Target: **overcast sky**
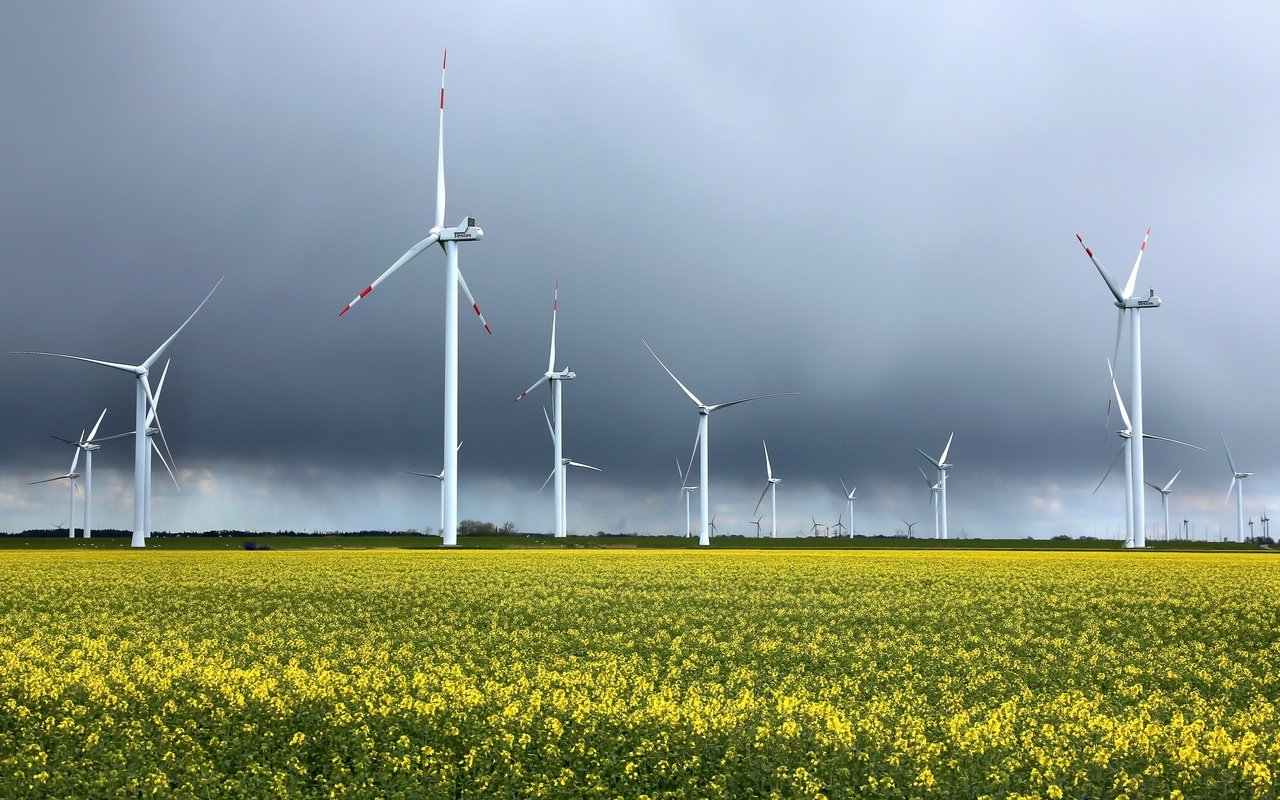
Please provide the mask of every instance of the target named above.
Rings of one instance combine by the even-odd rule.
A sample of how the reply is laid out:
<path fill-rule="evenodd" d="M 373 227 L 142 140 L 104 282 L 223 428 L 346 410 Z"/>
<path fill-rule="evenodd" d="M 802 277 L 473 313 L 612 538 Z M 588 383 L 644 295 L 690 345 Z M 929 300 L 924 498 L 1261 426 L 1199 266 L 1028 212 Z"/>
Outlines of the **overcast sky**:
<path fill-rule="evenodd" d="M 1162 484 L 1180 468 L 1172 515 L 1211 533 L 1235 531 L 1222 434 L 1248 479 L 1245 515 L 1280 509 L 1275 253 L 1280 252 L 1280 8 L 1272 4 L 1090 4 L 676 3 L 48 3 L 0 4 L 0 140 L 6 168 L 0 198 L 3 350 L 49 350 L 137 364 L 161 343 L 223 275 L 224 284 L 176 342 L 160 410 L 184 489 L 155 480 L 156 529 L 398 529 L 438 525 L 438 484 L 403 474 L 441 465 L 444 259 L 427 251 L 340 320 L 336 313 L 433 224 L 439 56 L 448 47 L 447 223 L 474 215 L 486 238 L 461 250 L 461 267 L 495 333 L 460 313 L 460 515 L 546 532 L 554 525 L 551 491 L 536 494 L 553 461 L 538 395 L 510 403 L 546 367 L 552 287 L 560 280 L 559 361 L 579 374 L 565 389 L 565 454 L 606 470 L 569 474 L 570 531 L 684 532 L 675 458 L 688 459 L 698 419 L 694 407 L 643 348 L 641 338 L 707 403 L 781 390 L 800 394 L 736 406 L 712 417 L 712 502 L 721 532 L 745 533 L 764 480 L 763 439 L 779 476 L 780 530 L 793 534 L 845 511 L 839 480 L 858 486 L 857 530 L 933 532 L 918 446 L 936 455 L 953 431 L 950 521 L 953 536 L 1115 534 L 1123 520 L 1123 488 L 1115 478 L 1091 496 L 1121 440 L 1104 432 L 1116 309 L 1074 236 L 1080 232 L 1114 274 L 1127 274 L 1146 227 L 1153 227 L 1138 286 L 1155 288 L 1165 306 L 1143 314 L 1146 430 L 1204 445 L 1208 452 L 1148 444 L 1148 479 Z M 104 432 L 132 430 L 133 385 L 127 375 L 71 361 L 3 355 L 0 373 L 0 532 L 66 523 L 66 484 L 23 485 L 67 470 L 72 450 L 48 435 L 75 436 L 108 407 Z M 131 527 L 132 447 L 115 442 L 95 458 L 95 526 Z M 1158 495 L 1148 493 L 1148 520 L 1160 518 Z"/>

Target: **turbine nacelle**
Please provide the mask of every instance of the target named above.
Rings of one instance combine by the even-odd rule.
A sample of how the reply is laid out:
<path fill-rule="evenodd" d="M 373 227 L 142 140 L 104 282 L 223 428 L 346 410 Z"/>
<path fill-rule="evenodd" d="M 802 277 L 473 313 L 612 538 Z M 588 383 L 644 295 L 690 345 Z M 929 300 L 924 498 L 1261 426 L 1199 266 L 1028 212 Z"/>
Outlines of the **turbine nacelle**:
<path fill-rule="evenodd" d="M 454 228 L 433 228 L 430 233 L 436 236 L 438 242 L 453 241 L 458 242 L 477 241 L 483 238 L 483 230 L 475 224 L 475 218 L 467 217 L 462 224 Z"/>
<path fill-rule="evenodd" d="M 1125 309 L 1132 309 L 1153 308 L 1160 307 L 1162 303 L 1161 297 L 1155 295 L 1153 290 L 1149 289 L 1148 295 L 1144 297 L 1131 297 L 1123 301 L 1116 301 L 1115 304 L 1118 308 Z"/>

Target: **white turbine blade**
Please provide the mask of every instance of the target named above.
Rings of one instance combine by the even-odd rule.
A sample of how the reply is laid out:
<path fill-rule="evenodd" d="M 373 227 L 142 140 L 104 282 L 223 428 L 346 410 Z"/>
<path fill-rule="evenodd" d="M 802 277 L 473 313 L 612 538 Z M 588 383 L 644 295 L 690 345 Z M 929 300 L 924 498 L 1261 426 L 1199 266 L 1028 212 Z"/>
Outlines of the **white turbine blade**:
<path fill-rule="evenodd" d="M 137 373 L 138 367 L 130 365 L 104 361 L 85 357 L 57 353 L 33 351 L 11 351 L 11 354 L 23 354 L 47 356 L 63 358 L 101 365 L 107 367 L 135 374 Z"/>
<path fill-rule="evenodd" d="M 71 475 L 60 475 L 52 478 L 35 481 L 27 483 L 27 485 L 33 485 L 65 479 L 69 479 Z"/>
<path fill-rule="evenodd" d="M 937 469 L 941 469 L 941 462 L 937 461 L 922 450 L 918 447 L 914 449 L 916 449 L 918 453 L 924 457 L 930 463 Z"/>
<path fill-rule="evenodd" d="M 678 474 L 681 480 L 682 490 L 686 481 L 684 475 L 683 470 L 680 466 L 678 457 L 675 460 L 676 467 L 677 465 Z"/>
<path fill-rule="evenodd" d="M 709 412 L 729 407 L 754 400 L 778 396 L 784 396 L 797 395 L 799 392 L 776 392 L 762 395 L 745 398 L 729 402 L 707 406 L 708 413 Z"/>
<path fill-rule="evenodd" d="M 544 417 L 546 420 L 549 431 L 554 442 L 555 436 L 555 430 L 548 413 L 545 407 L 543 407 Z"/>
<path fill-rule="evenodd" d="M 1099 263 L 1091 249 L 1084 243 L 1082 237 L 1078 234 L 1076 234 L 1078 240 L 1106 283 L 1118 302 L 1123 302 L 1128 296 L 1121 293 L 1120 288 L 1103 266 Z"/>
<path fill-rule="evenodd" d="M 1113 364 L 1118 364 L 1118 358 L 1124 318 L 1124 309 L 1118 309 L 1117 316 L 1117 324 L 1113 355 L 1108 364 L 1113 385 L 1115 381 Z M 1110 433 L 1110 417 L 1112 406 L 1112 398 L 1108 397 L 1107 407 L 1106 424 L 1104 431 L 1104 440 Z"/>
<path fill-rule="evenodd" d="M 1204 451 L 1204 448 L 1193 444 L 1167 437 L 1151 434 L 1143 433 L 1143 439 L 1151 439 L 1170 442 L 1199 450 Z"/>
<path fill-rule="evenodd" d="M 98 431 L 107 410 L 105 407 L 90 432 L 87 439 L 83 440 L 84 444 L 92 443 Z"/>
<path fill-rule="evenodd" d="M 663 368 L 691 400 L 701 408 L 704 404 L 687 388 L 661 360 L 649 345 L 642 339 L 644 345 Z"/>
<path fill-rule="evenodd" d="M 603 472 L 603 469 L 594 466 L 579 462 L 573 461 L 572 460 L 568 462 L 568 466 L 572 466 L 591 470 L 599 472 Z"/>
<path fill-rule="evenodd" d="M 1149 227 L 1140 246 L 1139 252 L 1124 288 L 1124 297 L 1132 297 L 1140 265 L 1150 233 Z"/>
<path fill-rule="evenodd" d="M 1240 472 L 1235 466 L 1231 453 L 1224 437 L 1222 439 L 1228 460 L 1230 468 L 1233 474 Z"/>
<path fill-rule="evenodd" d="M 1180 468 L 1160 492 L 1164 493 L 1168 493 L 1172 486 L 1179 476 L 1182 470 Z"/>
<path fill-rule="evenodd" d="M 691 472 L 693 460 L 697 453 L 700 442 L 700 429 L 695 435 L 695 441 L 689 462 L 684 473 L 684 480 L 687 480 Z"/>
<path fill-rule="evenodd" d="M 840 479 L 841 486 L 847 498 L 852 494 L 849 492 L 848 487 L 844 484 L 843 479 Z"/>
<path fill-rule="evenodd" d="M 460 270 L 458 271 L 459 283 L 479 320 L 488 334 L 492 335 L 492 329 L 485 319 Z"/>
<path fill-rule="evenodd" d="M 165 458 L 159 447 L 152 438 L 151 444 L 156 454 L 160 459 L 170 476 L 177 490 L 181 493 L 181 488 L 171 467 L 169 462 Z"/>
<path fill-rule="evenodd" d="M 554 467 L 538 491 L 539 495 L 545 488 L 555 474 L 556 470 Z"/>
<path fill-rule="evenodd" d="M 544 375 L 528 388 L 520 393 L 513 401 L 513 403 L 518 402 L 543 383 L 549 380 L 548 376 Z"/>
<path fill-rule="evenodd" d="M 1110 465 L 1108 469 L 1104 474 L 1102 478 L 1091 494 L 1094 494 L 1098 491 L 1114 469 L 1125 449 L 1123 445 L 1122 445 Z"/>
<path fill-rule="evenodd" d="M 84 443 L 71 440 L 55 435 L 49 435 L 55 439 L 61 442 L 74 446 L 79 445 Z"/>
<path fill-rule="evenodd" d="M 386 279 L 428 247 L 438 241 L 439 233 L 434 231 L 425 239 L 414 245 L 389 268 L 363 290 L 348 304 L 338 313 L 342 316 L 382 283 Z M 438 222 L 437 228 L 441 226 Z"/>
<path fill-rule="evenodd" d="M 146 419 L 146 425 L 150 425 L 155 417 L 155 409 L 158 405 L 158 401 L 162 393 L 165 380 L 171 360 L 167 360 L 159 382 L 155 390 L 154 399 L 151 407 L 148 411 Z"/>
<path fill-rule="evenodd" d="M 1159 485 L 1154 484 L 1149 481 L 1143 481 L 1146 485 L 1158 491 L 1163 491 Z"/>
<path fill-rule="evenodd" d="M 182 324 L 160 346 L 156 351 L 143 362 L 142 368 L 149 370 L 159 359 L 163 354 L 167 348 L 203 307 L 216 291 L 222 282 L 224 278 L 219 278 L 215 285 L 202 301 Z"/>
<path fill-rule="evenodd" d="M 1235 489 L 1237 484 L 1239 483 L 1239 479 L 1233 475 L 1228 491 L 1226 495 L 1226 499 L 1230 499 L 1232 493 Z"/>
<path fill-rule="evenodd" d="M 428 473 L 423 473 L 414 471 L 410 471 L 406 470 L 406 474 L 422 477 L 436 478 L 438 476 L 436 474 Z"/>
<path fill-rule="evenodd" d="M 760 505 L 764 498 L 771 484 L 767 481 L 761 494 L 753 510 L 753 513 L 758 513 Z"/>
<path fill-rule="evenodd" d="M 918 467 L 918 471 L 919 471 L 926 484 L 932 491 L 934 487 L 934 483 L 928 479 L 927 475 L 922 469 Z"/>
<path fill-rule="evenodd" d="M 939 464 L 945 464 L 946 462 L 948 453 L 954 437 L 954 432 L 952 432 L 949 437 L 946 445 L 938 461 Z"/>
<path fill-rule="evenodd" d="M 1114 370 L 1112 369 L 1111 362 L 1108 362 L 1109 371 L 1111 372 L 1111 382 L 1114 396 L 1117 402 L 1118 409 L 1125 427 L 1124 430 L 1128 431 L 1132 429 L 1132 426 L 1124 404 L 1119 392 L 1115 379 Z"/>
<path fill-rule="evenodd" d="M 444 224 L 446 197 L 444 163 L 444 120 L 445 98 L 445 72 L 447 65 L 447 49 L 443 53 L 441 77 L 438 142 L 438 160 L 435 228 L 442 228 Z"/>
<path fill-rule="evenodd" d="M 78 464 L 78 460 L 81 450 L 81 448 L 77 446 L 74 450 L 72 465 L 68 472 L 69 475 L 74 474 Z M 80 441 L 84 442 L 85 431 L 82 429 Z"/>
<path fill-rule="evenodd" d="M 553 297 L 553 315 L 548 367 L 546 372 L 550 373 L 554 371 L 554 367 L 556 351 L 556 326 L 558 306 L 558 282 L 557 280 Z"/>
<path fill-rule="evenodd" d="M 162 425 L 158 417 L 158 411 L 155 398 L 153 394 L 149 383 L 148 376 L 144 374 L 140 376 L 147 397 L 151 407 L 151 419 L 155 422 L 155 426 L 168 453 L 170 462 L 174 462 Z"/>
<path fill-rule="evenodd" d="M 764 446 L 764 452 L 766 460 L 767 476 L 770 481 L 772 481 L 773 475 L 772 474 L 770 461 L 767 448 L 767 443 L 761 441 Z"/>
<path fill-rule="evenodd" d="M 130 431 L 128 432 L 122 433 L 98 439 L 95 443 L 99 443 L 134 436 L 137 431 Z"/>

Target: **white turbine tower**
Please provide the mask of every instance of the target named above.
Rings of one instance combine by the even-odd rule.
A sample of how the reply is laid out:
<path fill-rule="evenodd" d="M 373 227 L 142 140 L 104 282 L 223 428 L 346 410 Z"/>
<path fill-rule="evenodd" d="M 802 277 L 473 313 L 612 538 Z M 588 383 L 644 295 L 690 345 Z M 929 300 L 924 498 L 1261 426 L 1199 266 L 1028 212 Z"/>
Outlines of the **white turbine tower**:
<path fill-rule="evenodd" d="M 75 539 L 75 502 L 78 485 L 77 481 L 81 474 L 76 471 L 81 450 L 78 446 L 73 455 L 73 460 L 67 473 L 42 480 L 30 482 L 26 485 L 34 485 L 61 480 L 69 480 L 70 504 L 70 509 L 68 521 L 69 538 Z M 85 440 L 85 431 L 82 429 L 80 440 Z"/>
<path fill-rule="evenodd" d="M 1146 297 L 1134 297 L 1136 280 L 1150 232 L 1148 228 L 1127 281 L 1122 289 L 1100 263 L 1078 233 L 1077 238 L 1115 298 L 1118 313 L 1115 349 L 1117 354 L 1125 315 L 1128 311 L 1130 325 L 1131 397 L 1132 420 L 1130 426 L 1132 434 L 1128 467 L 1126 473 L 1130 486 L 1128 494 L 1132 502 L 1131 520 L 1132 542 L 1126 546 L 1145 547 L 1145 503 L 1143 488 L 1145 482 L 1141 339 L 1140 310 L 1146 308 L 1158 308 L 1162 301 L 1150 289 Z"/>
<path fill-rule="evenodd" d="M 644 342 L 645 346 L 666 372 L 697 407 L 699 418 L 699 426 L 696 444 L 700 449 L 701 519 L 700 546 L 710 546 L 711 520 L 709 514 L 709 415 L 715 411 L 750 401 L 767 397 L 797 394 L 793 392 L 771 393 L 737 400 L 726 403 L 709 405 L 702 402 L 687 388 L 661 360 L 648 344 Z"/>
<path fill-rule="evenodd" d="M 1164 540 L 1170 541 L 1169 518 L 1169 495 L 1173 493 L 1171 487 L 1181 473 L 1180 468 L 1169 481 L 1162 487 L 1158 485 L 1147 482 L 1147 485 L 1159 492 L 1161 496 L 1163 514 L 1164 518 Z"/>
<path fill-rule="evenodd" d="M 946 461 L 954 435 L 952 432 L 941 454 L 936 460 L 917 447 L 917 451 L 936 468 L 938 476 L 938 487 L 940 510 L 940 539 L 948 539 L 947 516 L 947 494 L 946 487 L 948 473 L 953 465 Z"/>
<path fill-rule="evenodd" d="M 940 509 L 939 500 L 939 495 L 941 488 L 940 482 L 930 481 L 925 473 L 922 469 L 918 469 L 931 493 L 931 503 L 935 517 L 935 539 L 941 539 L 940 517 L 939 514 Z"/>
<path fill-rule="evenodd" d="M 754 509 L 753 514 L 758 513 L 760 504 L 763 500 L 766 493 L 772 491 L 772 519 L 771 538 L 777 538 L 777 524 L 776 489 L 781 483 L 781 479 L 774 476 L 771 469 L 771 465 L 767 448 L 767 444 L 762 441 L 766 461 L 767 481 Z"/>
<path fill-rule="evenodd" d="M 391 275 L 431 245 L 439 243 L 446 255 L 444 324 L 445 334 L 443 480 L 445 519 L 442 539 L 444 546 L 457 546 L 457 459 L 456 450 L 458 443 L 458 348 L 457 333 L 458 287 L 462 288 L 484 328 L 492 336 L 492 331 L 482 314 L 459 269 L 457 247 L 459 243 L 478 241 L 484 236 L 472 217 L 466 217 L 456 228 L 443 228 L 446 198 L 444 166 L 444 112 L 445 104 L 444 73 L 447 57 L 447 51 L 442 66 L 439 124 L 436 209 L 434 223 L 426 238 L 413 246 L 379 277 L 356 296 L 338 315 L 343 315 Z"/>
<path fill-rule="evenodd" d="M 442 533 L 444 529 L 444 508 L 445 504 L 444 483 L 444 471 L 443 469 L 438 473 L 424 473 L 413 471 L 406 471 L 407 474 L 427 478 L 433 478 L 440 482 L 441 497 L 440 504 L 441 525 L 440 529 Z M 456 449 L 460 449 L 463 442 L 459 441 Z"/>
<path fill-rule="evenodd" d="M 557 512 L 557 522 L 563 522 L 567 529 L 567 467 L 572 466 L 602 472 L 602 469 L 562 457 L 557 463 L 540 489 L 539 495 L 553 477 L 557 478 L 560 489 Z M 553 424 L 544 407 L 544 417 L 553 440 L 556 440 L 558 446 L 557 428 Z"/>
<path fill-rule="evenodd" d="M 146 475 L 149 454 L 147 430 L 149 420 L 154 420 L 158 429 L 161 425 L 155 413 L 155 397 L 151 389 L 148 377 L 150 369 L 156 364 L 173 341 L 198 313 L 221 283 L 220 278 L 211 291 L 184 322 L 140 365 L 129 365 L 58 353 L 23 351 L 17 354 L 41 355 L 87 362 L 130 373 L 135 376 L 136 384 L 135 419 L 134 510 L 134 525 L 131 546 L 137 548 L 145 547 L 145 540 L 150 533 L 146 526 L 148 501 Z M 148 407 L 152 413 L 148 416 Z"/>
<path fill-rule="evenodd" d="M 553 308 L 549 357 L 547 370 L 536 382 L 517 396 L 513 402 L 518 402 L 544 382 L 550 382 L 554 424 L 548 418 L 548 423 L 551 427 L 554 450 L 554 465 L 563 464 L 562 414 L 562 381 L 575 379 L 576 374 L 567 368 L 557 371 L 554 366 L 556 353 L 556 326 L 558 307 L 558 281 L 553 296 Z M 555 538 L 564 538 L 567 534 L 566 530 L 567 524 L 564 513 L 567 506 L 565 500 L 565 470 L 560 466 L 552 470 L 555 477 Z"/>
<path fill-rule="evenodd" d="M 1243 490 L 1243 480 L 1255 474 L 1250 472 L 1241 472 L 1236 468 L 1224 436 L 1223 439 L 1224 448 L 1226 452 L 1230 469 L 1233 477 L 1226 497 L 1228 501 L 1233 490 L 1236 490 L 1237 500 L 1238 524 L 1237 541 L 1242 543 L 1244 539 Z"/>
<path fill-rule="evenodd" d="M 95 441 L 95 437 L 107 410 L 105 407 L 87 437 L 82 434 L 80 441 L 73 441 L 53 435 L 53 438 L 76 447 L 78 451 L 84 451 L 86 460 L 84 493 L 85 497 L 84 512 L 84 538 L 91 538 L 92 528 L 91 512 L 92 502 L 92 453 L 100 448 L 100 444 Z M 75 462 L 73 458 L 72 474 L 75 468 Z M 71 502 L 74 504 L 74 494 Z"/>
<path fill-rule="evenodd" d="M 848 513 L 850 517 L 849 529 L 850 537 L 855 533 L 853 511 L 853 504 L 855 500 L 860 499 L 856 497 L 856 486 L 851 490 L 845 485 L 842 479 L 839 480 L 844 491 L 845 497 L 848 504 Z"/>

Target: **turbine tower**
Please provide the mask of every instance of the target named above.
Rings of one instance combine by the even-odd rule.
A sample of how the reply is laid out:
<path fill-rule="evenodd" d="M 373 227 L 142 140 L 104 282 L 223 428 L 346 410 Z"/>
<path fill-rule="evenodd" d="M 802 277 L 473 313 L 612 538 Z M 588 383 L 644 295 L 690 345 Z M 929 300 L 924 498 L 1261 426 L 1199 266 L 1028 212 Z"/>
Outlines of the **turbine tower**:
<path fill-rule="evenodd" d="M 462 289 L 487 333 L 492 332 L 459 269 L 457 247 L 461 243 L 478 241 L 483 238 L 483 232 L 472 217 L 465 217 L 457 227 L 445 229 L 444 119 L 445 97 L 444 76 L 447 59 L 447 50 L 442 65 L 440 97 L 436 205 L 434 224 L 427 237 L 412 247 L 378 278 L 358 294 L 338 315 L 343 315 L 397 270 L 433 244 L 440 244 L 446 256 L 444 325 L 445 329 L 443 480 L 445 519 L 442 536 L 444 546 L 457 546 L 457 509 L 458 383 L 458 345 L 457 336 L 458 288 Z"/>
<path fill-rule="evenodd" d="M 84 510 L 84 538 L 91 538 L 92 530 L 91 510 L 92 506 L 92 453 L 100 448 L 100 444 L 95 441 L 95 437 L 107 410 L 105 407 L 87 437 L 82 436 L 79 441 L 73 441 L 56 436 L 53 438 L 76 447 L 78 451 L 83 451 L 86 459 L 84 493 L 85 497 Z M 71 473 L 76 468 L 74 458 Z"/>
<path fill-rule="evenodd" d="M 1237 534 L 1237 542 L 1243 543 L 1244 539 L 1243 488 L 1243 480 L 1255 474 L 1250 472 L 1241 472 L 1236 468 L 1224 436 L 1223 442 L 1232 476 L 1227 496 L 1228 501 L 1233 490 L 1236 490 L 1237 502 L 1238 525 Z"/>
<path fill-rule="evenodd" d="M 939 496 L 941 486 L 940 482 L 936 482 L 930 481 L 922 469 L 918 469 L 931 493 L 931 502 L 935 517 L 935 539 L 941 539 L 941 535 L 939 509 L 940 511 Z"/>
<path fill-rule="evenodd" d="M 937 483 L 938 487 L 940 510 L 940 525 L 941 539 L 948 539 L 947 518 L 947 493 L 946 488 L 948 473 L 953 465 L 946 461 L 954 435 L 952 431 L 940 456 L 935 460 L 922 450 L 916 448 L 918 452 L 936 468 L 938 477 Z"/>
<path fill-rule="evenodd" d="M 854 500 L 860 499 L 856 497 L 856 486 L 851 490 L 845 485 L 842 479 L 839 480 L 844 491 L 848 506 L 848 513 L 850 518 L 849 531 L 851 538 L 855 530 L 854 526 L 853 507 Z"/>
<path fill-rule="evenodd" d="M 555 502 L 555 538 L 562 538 L 566 536 L 566 527 L 565 510 L 567 506 L 565 498 L 565 472 L 563 466 L 562 413 L 562 381 L 574 379 L 577 375 L 567 367 L 558 371 L 554 367 L 556 352 L 556 325 L 558 306 L 558 280 L 553 295 L 553 308 L 549 356 L 547 370 L 536 382 L 517 396 L 513 402 L 518 402 L 544 382 L 550 382 L 554 420 L 554 425 L 548 418 L 548 423 L 551 427 L 554 450 Z"/>
<path fill-rule="evenodd" d="M 1145 547 L 1145 501 L 1142 487 L 1145 483 L 1141 340 L 1140 311 L 1145 308 L 1158 308 L 1162 301 L 1150 289 L 1146 297 L 1134 297 L 1134 290 L 1140 265 L 1150 233 L 1148 228 L 1127 281 L 1122 289 L 1100 263 L 1078 233 L 1077 239 L 1114 296 L 1118 311 L 1115 350 L 1118 355 L 1121 329 L 1127 311 L 1130 323 L 1131 399 L 1132 419 L 1130 427 L 1132 434 L 1129 459 L 1130 465 L 1126 472 L 1130 486 L 1129 495 L 1132 500 L 1131 520 L 1132 542 L 1126 546 Z"/>
<path fill-rule="evenodd" d="M 760 504 L 766 493 L 772 491 L 772 519 L 771 538 L 777 538 L 776 490 L 777 486 L 781 485 L 781 480 L 773 475 L 767 448 L 767 444 L 762 441 L 764 448 L 764 453 L 766 461 L 767 481 L 754 509 L 753 514 L 758 513 Z"/>
<path fill-rule="evenodd" d="M 142 363 L 135 366 L 58 353 L 23 351 L 16 354 L 41 355 L 82 361 L 130 373 L 136 378 L 135 418 L 134 511 L 134 525 L 131 542 L 133 548 L 143 548 L 149 532 L 146 526 L 148 500 L 146 478 L 147 463 L 149 459 L 148 439 L 146 432 L 148 425 L 148 408 L 152 409 L 150 417 L 159 429 L 160 423 L 155 411 L 155 398 L 149 382 L 149 370 L 156 364 L 173 341 L 204 306 L 221 283 L 221 278 L 213 288 L 184 322 Z"/>
<path fill-rule="evenodd" d="M 793 392 L 781 392 L 755 396 L 720 404 L 708 405 L 699 400 L 674 374 L 661 360 L 648 344 L 644 342 L 645 346 L 666 372 L 697 407 L 699 418 L 698 434 L 695 442 L 700 451 L 700 474 L 701 490 L 700 494 L 701 528 L 699 546 L 710 546 L 711 520 L 709 514 L 709 415 L 715 411 L 750 401 L 767 397 L 797 394 Z"/>
<path fill-rule="evenodd" d="M 598 472 L 604 472 L 601 468 L 578 462 L 566 457 L 550 472 L 538 492 L 540 493 L 554 476 L 563 476 L 564 483 L 562 483 L 564 501 L 560 509 L 559 518 L 567 520 L 567 468 L 571 466 L 591 470 Z"/>
<path fill-rule="evenodd" d="M 1162 487 L 1158 485 L 1147 482 L 1147 485 L 1159 492 L 1161 496 L 1163 514 L 1164 518 L 1164 537 L 1166 541 L 1171 540 L 1169 525 L 1169 495 L 1173 493 L 1171 487 L 1181 473 L 1180 468 L 1169 481 Z"/>

